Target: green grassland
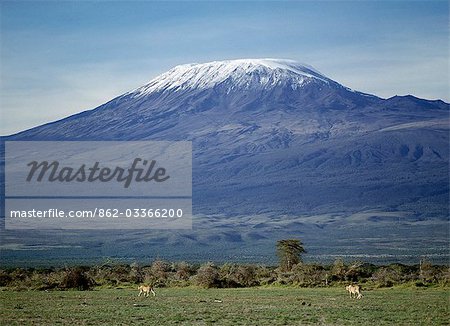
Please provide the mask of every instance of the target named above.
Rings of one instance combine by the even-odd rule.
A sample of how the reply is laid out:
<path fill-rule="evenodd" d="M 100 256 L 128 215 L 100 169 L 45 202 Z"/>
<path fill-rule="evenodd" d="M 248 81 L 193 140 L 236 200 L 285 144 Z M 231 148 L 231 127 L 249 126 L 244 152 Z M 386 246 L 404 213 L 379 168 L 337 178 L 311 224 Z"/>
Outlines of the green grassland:
<path fill-rule="evenodd" d="M 156 289 L 157 297 L 137 297 L 137 290 L 127 289 L 101 289 L 90 291 L 0 291 L 1 307 L 0 321 L 2 325 L 156 325 L 346 325 L 450 325 L 450 298 L 448 288 L 397 288 L 379 289 L 363 292 L 364 296 L 361 300 L 350 299 L 343 288 L 294 288 L 266 287 L 235 289 L 202 289 L 191 287 Z"/>

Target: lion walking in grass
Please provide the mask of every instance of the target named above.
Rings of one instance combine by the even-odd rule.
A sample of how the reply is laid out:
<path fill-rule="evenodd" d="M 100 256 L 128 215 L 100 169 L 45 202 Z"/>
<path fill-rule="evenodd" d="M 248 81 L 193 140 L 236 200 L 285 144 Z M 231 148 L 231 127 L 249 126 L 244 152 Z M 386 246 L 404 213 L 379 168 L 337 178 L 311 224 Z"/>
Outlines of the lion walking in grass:
<path fill-rule="evenodd" d="M 351 298 L 361 299 L 362 298 L 361 289 L 359 285 L 354 285 L 353 284 L 346 286 L 346 289 L 349 293 Z"/>
<path fill-rule="evenodd" d="M 143 293 L 144 297 L 148 297 L 150 293 L 150 292 L 154 295 L 152 296 L 156 296 L 156 293 L 154 291 L 153 286 L 149 285 L 142 285 L 138 286 L 139 293 L 138 296 L 139 298 Z"/>

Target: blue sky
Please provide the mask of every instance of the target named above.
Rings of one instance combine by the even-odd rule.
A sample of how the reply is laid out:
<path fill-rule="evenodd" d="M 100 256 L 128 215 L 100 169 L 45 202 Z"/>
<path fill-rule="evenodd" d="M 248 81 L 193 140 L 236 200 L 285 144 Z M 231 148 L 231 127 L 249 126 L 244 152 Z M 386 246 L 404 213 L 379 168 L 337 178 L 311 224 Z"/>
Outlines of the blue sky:
<path fill-rule="evenodd" d="M 351 88 L 383 97 L 411 94 L 424 98 L 450 100 L 449 87 L 449 12 L 447 1 L 316 1 L 283 1 L 173 2 L 136 1 L 118 2 L 41 2 L 1 1 L 0 53 L 1 83 L 0 93 L 1 117 L 1 135 L 9 134 L 95 107 L 125 92 L 143 85 L 157 75 L 178 64 L 237 58 L 289 58 L 312 65 L 327 76 Z"/>

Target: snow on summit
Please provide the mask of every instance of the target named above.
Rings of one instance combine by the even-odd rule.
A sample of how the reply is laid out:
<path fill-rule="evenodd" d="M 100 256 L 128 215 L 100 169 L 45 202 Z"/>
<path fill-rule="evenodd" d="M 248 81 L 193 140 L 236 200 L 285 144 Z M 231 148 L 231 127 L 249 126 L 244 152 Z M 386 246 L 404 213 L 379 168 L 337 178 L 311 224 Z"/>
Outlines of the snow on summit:
<path fill-rule="evenodd" d="M 224 83 L 229 83 L 229 88 L 265 88 L 288 83 L 294 89 L 312 81 L 318 81 L 324 83 L 334 82 L 323 75 L 312 67 L 292 60 L 280 59 L 239 59 L 235 60 L 216 61 L 200 64 L 186 64 L 177 66 L 150 81 L 149 83 L 139 88 L 132 92 L 138 96 L 146 95 L 155 92 L 160 92 L 168 90 L 203 89 L 212 88 L 217 85 Z"/>

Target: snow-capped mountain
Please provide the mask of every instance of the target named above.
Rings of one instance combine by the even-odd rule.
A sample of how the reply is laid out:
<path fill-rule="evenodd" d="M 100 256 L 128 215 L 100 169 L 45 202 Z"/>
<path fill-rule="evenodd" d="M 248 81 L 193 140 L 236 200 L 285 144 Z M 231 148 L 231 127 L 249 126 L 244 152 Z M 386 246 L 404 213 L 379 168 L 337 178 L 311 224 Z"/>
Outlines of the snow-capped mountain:
<path fill-rule="evenodd" d="M 190 130 L 176 132 L 183 138 L 193 138 L 199 134 L 198 126 L 210 126 L 210 119 L 221 121 L 227 126 L 230 122 L 245 123 L 260 120 L 263 114 L 290 113 L 307 117 L 310 110 L 317 116 L 322 109 L 353 109 L 380 102 L 378 97 L 353 91 L 333 81 L 309 66 L 295 63 L 294 61 L 269 59 L 246 59 L 214 62 L 202 64 L 191 64 L 178 66 L 155 78 L 145 85 L 121 96 L 93 110 L 84 112 L 57 122 L 58 128 L 53 123 L 29 130 L 26 135 L 40 138 L 60 138 L 83 139 L 87 138 L 124 139 L 146 139 L 162 136 L 169 139 L 176 138 L 172 127 L 175 123 L 178 129 L 185 124 Z M 135 128 L 143 124 L 146 128 Z M 255 120 L 255 113 L 260 117 Z M 277 123 L 275 116 L 275 120 L 268 123 Z M 95 123 L 90 123 L 91 118 Z"/>
<path fill-rule="evenodd" d="M 259 239 L 272 239 L 274 232 L 280 237 L 290 234 L 302 234 L 313 224 L 316 243 L 336 237 L 318 230 L 345 229 L 356 222 L 360 236 L 372 238 L 393 230 L 390 226 L 387 231 L 384 222 L 399 219 L 425 227 L 424 221 L 447 221 L 449 214 L 448 204 L 449 124 L 449 105 L 439 100 L 431 101 L 409 96 L 397 96 L 387 99 L 352 90 L 330 79 L 312 67 L 289 60 L 267 59 L 244 59 L 178 66 L 155 78 L 145 85 L 122 95 L 94 109 L 4 138 L 8 140 L 187 140 L 193 141 L 193 208 L 195 214 L 222 228 L 213 235 L 211 229 L 191 235 L 189 240 L 171 235 L 166 240 L 175 245 L 186 245 L 186 241 L 204 244 L 213 241 L 243 242 L 250 244 Z M 429 233 L 439 241 L 443 240 L 446 231 L 432 222 L 432 229 L 415 229 L 414 234 Z M 397 231 L 403 235 L 411 231 L 408 227 Z M 405 240 L 405 246 L 411 249 L 411 244 Z"/>
<path fill-rule="evenodd" d="M 288 84 L 294 89 L 311 82 L 317 82 L 326 84 L 335 83 L 323 75 L 312 67 L 307 65 L 297 63 L 291 60 L 261 59 L 245 59 L 241 60 L 217 61 L 204 64 L 189 64 L 177 66 L 153 80 L 146 85 L 130 93 L 142 96 L 155 92 L 175 90 L 175 91 L 212 88 L 225 82 L 228 87 L 228 91 L 248 89 L 268 89 Z"/>

